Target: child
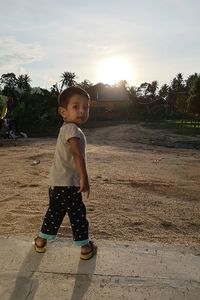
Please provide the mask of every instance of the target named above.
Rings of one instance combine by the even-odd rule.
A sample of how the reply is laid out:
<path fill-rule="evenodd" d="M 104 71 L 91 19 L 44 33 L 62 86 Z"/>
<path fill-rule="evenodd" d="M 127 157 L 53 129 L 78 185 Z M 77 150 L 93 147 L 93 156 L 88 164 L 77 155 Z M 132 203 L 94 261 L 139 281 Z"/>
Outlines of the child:
<path fill-rule="evenodd" d="M 64 122 L 59 133 L 53 163 L 50 172 L 49 205 L 39 235 L 35 240 L 35 248 L 36 252 L 42 253 L 46 251 L 45 247 L 48 240 L 54 240 L 61 224 L 66 213 L 68 213 L 69 218 L 73 234 L 73 239 L 75 244 L 81 247 L 81 251 L 80 258 L 85 260 L 89 259 L 95 255 L 98 247 L 88 238 L 88 222 L 86 218 L 86 209 L 82 199 L 82 193 L 84 193 L 88 199 L 90 192 L 90 188 L 87 174 L 85 152 L 86 141 L 85 136 L 79 126 L 87 121 L 89 114 L 89 96 L 86 91 L 78 87 L 69 87 L 61 93 L 58 100 L 59 104 L 59 112 L 62 117 Z"/>

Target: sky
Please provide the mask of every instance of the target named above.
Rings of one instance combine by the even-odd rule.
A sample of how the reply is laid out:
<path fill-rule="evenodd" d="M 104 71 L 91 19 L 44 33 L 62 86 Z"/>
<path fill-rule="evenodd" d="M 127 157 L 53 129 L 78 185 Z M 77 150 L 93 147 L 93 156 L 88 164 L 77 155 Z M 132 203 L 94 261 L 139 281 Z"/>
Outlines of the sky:
<path fill-rule="evenodd" d="M 194 0 L 117 0 L 85 1 L 79 0 L 74 1 L 62 0 L 17 0 L 0 0 L 0 76 L 5 73 L 28 74 L 31 79 L 31 86 L 38 86 L 49 89 L 56 82 L 60 85 L 61 76 L 63 72 L 74 72 L 77 76 L 77 81 L 80 82 L 86 79 L 94 84 L 99 82 L 110 83 L 119 80 L 127 80 L 130 86 L 138 86 L 143 82 L 150 82 L 157 80 L 160 86 L 165 83 L 169 84 L 178 73 L 182 73 L 185 79 L 195 72 L 200 73 L 200 0 Z"/>

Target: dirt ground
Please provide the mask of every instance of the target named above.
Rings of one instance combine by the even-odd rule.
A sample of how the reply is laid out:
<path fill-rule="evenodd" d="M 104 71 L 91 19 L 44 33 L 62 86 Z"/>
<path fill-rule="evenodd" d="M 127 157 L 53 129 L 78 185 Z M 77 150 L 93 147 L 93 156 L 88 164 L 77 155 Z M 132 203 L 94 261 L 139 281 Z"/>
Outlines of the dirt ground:
<path fill-rule="evenodd" d="M 148 129 L 141 125 L 122 125 L 86 130 L 86 134 L 88 142 L 88 165 L 91 187 L 91 195 L 89 199 L 85 199 L 90 223 L 90 234 L 92 238 L 99 239 L 99 238 L 116 240 L 140 240 L 169 243 L 200 244 L 200 151 L 196 145 L 200 145 L 200 137 L 187 137 L 173 134 L 167 131 Z M 0 190 L 0 235 L 36 235 L 39 229 L 48 204 L 48 175 L 55 147 L 56 139 L 51 138 L 13 140 L 0 140 L 0 167 L 1 171 Z M 71 237 L 71 230 L 67 217 L 59 230 L 59 236 L 66 237 Z M 39 159 L 40 164 L 33 164 Z"/>

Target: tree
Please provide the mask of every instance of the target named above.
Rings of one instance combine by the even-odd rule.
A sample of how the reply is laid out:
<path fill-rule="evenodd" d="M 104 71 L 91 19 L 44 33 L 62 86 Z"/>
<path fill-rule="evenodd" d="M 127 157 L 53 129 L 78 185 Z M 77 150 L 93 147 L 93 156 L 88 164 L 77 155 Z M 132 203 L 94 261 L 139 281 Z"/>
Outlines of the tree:
<path fill-rule="evenodd" d="M 131 101 L 135 102 L 137 99 L 137 88 L 133 86 L 131 86 L 128 90 L 129 97 Z"/>
<path fill-rule="evenodd" d="M 163 84 L 158 92 L 158 94 L 159 98 L 160 98 L 165 101 L 166 101 L 169 91 L 169 86 L 167 84 Z"/>
<path fill-rule="evenodd" d="M 169 90 L 169 86 L 167 84 L 163 84 L 159 90 L 158 93 L 158 98 L 162 104 L 164 112 L 163 114 L 166 118 L 167 115 L 168 107 L 168 100 Z"/>
<path fill-rule="evenodd" d="M 8 74 L 3 74 L 0 79 L 0 80 L 1 85 L 3 85 L 3 91 L 2 91 L 4 95 L 9 96 L 14 96 L 15 90 L 15 89 L 17 86 L 17 79 L 15 74 L 13 73 L 6 73 Z"/>
<path fill-rule="evenodd" d="M 149 95 L 150 98 L 151 96 L 151 99 L 155 100 L 157 88 L 158 88 L 158 82 L 156 81 L 152 81 L 152 83 L 148 85 L 147 91 Z"/>
<path fill-rule="evenodd" d="M 198 75 L 199 74 L 195 73 L 191 75 L 187 78 L 186 83 L 186 87 L 188 95 L 191 89 L 194 81 L 198 76 Z"/>
<path fill-rule="evenodd" d="M 125 80 L 119 80 L 118 83 L 117 81 L 115 85 L 118 87 L 119 87 L 123 88 L 127 90 L 128 88 L 128 82 Z"/>
<path fill-rule="evenodd" d="M 93 85 L 89 80 L 86 79 L 80 83 L 79 84 L 80 88 L 81 87 L 88 92 Z"/>
<path fill-rule="evenodd" d="M 17 79 L 17 86 L 19 89 L 21 94 L 25 93 L 29 93 L 31 88 L 30 84 L 31 80 L 32 79 L 28 76 L 30 75 L 25 74 L 23 75 L 19 75 Z"/>
<path fill-rule="evenodd" d="M 153 101 L 157 99 L 156 94 L 156 93 L 158 86 L 158 82 L 156 81 L 151 82 L 153 83 L 147 83 L 149 82 L 142 83 L 138 89 L 137 90 L 137 96 L 144 102 L 148 103 Z"/>
<path fill-rule="evenodd" d="M 182 73 L 178 73 L 174 79 L 172 81 L 171 85 L 171 89 L 175 92 L 183 92 L 185 88 L 184 80 L 183 77 Z"/>
<path fill-rule="evenodd" d="M 148 89 L 149 83 L 145 82 L 141 84 L 137 89 L 136 93 L 138 98 L 146 98 Z"/>
<path fill-rule="evenodd" d="M 58 85 L 56 82 L 50 89 L 52 94 L 57 97 L 58 97 L 59 93 L 59 90 Z"/>
<path fill-rule="evenodd" d="M 178 73 L 174 79 L 173 79 L 171 84 L 170 86 L 168 98 L 168 112 L 171 114 L 173 114 L 177 112 L 177 111 L 182 112 L 186 112 L 187 108 L 187 91 L 184 79 L 182 73 Z"/>
<path fill-rule="evenodd" d="M 197 76 L 195 76 L 191 85 L 190 94 L 190 96 L 188 100 L 188 107 L 190 112 L 196 114 L 200 115 L 200 74 Z"/>
<path fill-rule="evenodd" d="M 61 76 L 61 87 L 60 91 L 62 91 L 63 87 L 65 86 L 67 87 L 76 85 L 76 83 L 75 78 L 77 77 L 75 73 L 71 72 L 64 72 Z"/>

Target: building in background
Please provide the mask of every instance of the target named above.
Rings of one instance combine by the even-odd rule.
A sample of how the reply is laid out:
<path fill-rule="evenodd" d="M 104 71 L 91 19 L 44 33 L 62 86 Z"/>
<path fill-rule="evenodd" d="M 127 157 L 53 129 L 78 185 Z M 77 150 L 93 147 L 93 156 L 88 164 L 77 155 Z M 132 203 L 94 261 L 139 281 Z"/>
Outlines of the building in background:
<path fill-rule="evenodd" d="M 120 117 L 124 118 L 124 114 L 128 109 L 131 103 L 128 93 L 125 87 L 123 86 L 115 86 L 107 85 L 100 83 L 99 83 L 95 85 L 91 87 L 90 86 L 89 92 L 91 99 L 91 111 L 90 115 L 92 119 L 95 118 L 108 120 L 115 119 L 120 119 Z"/>

